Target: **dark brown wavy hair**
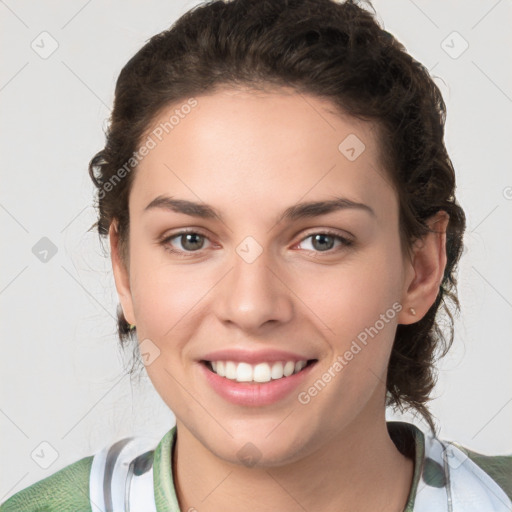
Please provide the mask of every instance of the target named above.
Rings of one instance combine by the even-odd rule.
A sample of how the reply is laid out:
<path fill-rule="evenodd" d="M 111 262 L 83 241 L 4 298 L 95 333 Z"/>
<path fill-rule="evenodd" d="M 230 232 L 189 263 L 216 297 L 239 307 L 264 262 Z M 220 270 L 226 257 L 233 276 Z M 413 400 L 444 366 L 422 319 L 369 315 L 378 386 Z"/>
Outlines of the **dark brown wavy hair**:
<path fill-rule="evenodd" d="M 284 87 L 330 101 L 339 111 L 374 124 L 378 130 L 382 163 L 399 196 L 399 226 L 403 254 L 411 253 L 413 243 L 430 231 L 425 221 L 442 209 L 450 216 L 447 228 L 447 264 L 436 300 L 422 320 L 409 325 L 398 325 L 387 374 L 387 405 L 402 410 L 411 409 L 422 415 L 434 432 L 436 428 L 427 404 L 436 381 L 436 360 L 446 354 L 453 341 L 453 318 L 447 300 L 460 312 L 456 289 L 456 267 L 463 249 L 463 235 L 466 225 L 465 215 L 455 198 L 455 173 L 443 141 L 446 110 L 442 95 L 426 68 L 407 53 L 403 45 L 379 25 L 369 2 L 361 6 L 351 0 L 342 3 L 331 0 L 217 0 L 204 2 L 188 11 L 168 29 L 152 37 L 124 66 L 116 83 L 114 103 L 106 133 L 105 146 L 89 162 L 89 175 L 97 188 L 96 203 L 98 221 L 89 229 L 97 229 L 101 238 L 107 238 L 111 221 L 118 221 L 121 256 L 129 264 L 128 243 L 129 228 L 128 197 L 137 162 L 136 153 L 153 122 L 164 108 L 202 94 L 209 94 L 224 86 L 269 90 Z M 131 339 L 134 359 L 138 348 L 135 330 L 131 331 L 118 304 L 118 333 L 122 348 Z M 449 338 L 442 332 L 439 315 L 443 311 L 447 314 Z"/>

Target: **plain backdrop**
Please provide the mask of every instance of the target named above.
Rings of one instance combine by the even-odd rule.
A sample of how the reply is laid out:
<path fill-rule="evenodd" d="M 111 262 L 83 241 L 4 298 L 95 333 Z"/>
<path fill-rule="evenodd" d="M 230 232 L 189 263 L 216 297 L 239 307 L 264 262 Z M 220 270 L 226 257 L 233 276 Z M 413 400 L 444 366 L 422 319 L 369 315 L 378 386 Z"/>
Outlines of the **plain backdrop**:
<path fill-rule="evenodd" d="M 55 1 L 1 0 L 0 5 L 2 62 L 0 72 L 1 166 L 0 219 L 2 243 L 0 268 L 1 348 L 0 429 L 1 433 L 0 500 L 127 435 L 145 435 L 157 441 L 174 425 L 174 417 L 147 379 L 133 384 L 123 371 L 123 359 L 116 336 L 115 310 L 117 299 L 109 259 L 105 257 L 96 233 L 87 231 L 94 221 L 93 188 L 87 173 L 88 160 L 103 146 L 106 123 L 112 104 L 115 80 L 124 64 L 151 36 L 170 26 L 180 15 L 199 2 L 172 1 L 94 0 Z M 374 1 L 380 23 L 403 43 L 408 51 L 431 71 L 447 103 L 446 143 L 457 174 L 457 195 L 469 222 L 459 272 L 459 296 L 463 310 L 455 325 L 456 338 L 451 352 L 443 361 L 431 408 L 440 425 L 441 437 L 488 454 L 512 453 L 512 339 L 512 181 L 510 148 L 512 139 L 512 69 L 510 63 L 512 4 L 505 1 Z M 402 418 L 424 426 L 418 419 L 389 413 L 389 419 Z"/>

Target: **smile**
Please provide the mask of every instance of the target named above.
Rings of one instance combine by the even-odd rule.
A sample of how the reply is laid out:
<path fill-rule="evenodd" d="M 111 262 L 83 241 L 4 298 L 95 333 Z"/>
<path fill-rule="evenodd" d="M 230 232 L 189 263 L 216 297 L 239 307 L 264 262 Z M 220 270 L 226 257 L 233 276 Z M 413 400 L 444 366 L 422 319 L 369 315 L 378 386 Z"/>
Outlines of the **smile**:
<path fill-rule="evenodd" d="M 262 362 L 254 365 L 246 362 L 222 361 L 204 361 L 207 367 L 213 372 L 222 377 L 239 382 L 249 382 L 264 383 L 288 377 L 298 373 L 309 364 L 313 363 L 315 360 L 302 360 L 298 361 L 290 361 Z"/>
<path fill-rule="evenodd" d="M 304 381 L 315 366 L 318 361 L 316 358 L 309 360 L 261 362 L 253 365 L 243 361 L 236 362 L 219 360 L 215 361 L 201 360 L 198 366 L 203 377 L 210 388 L 219 396 L 225 400 L 239 406 L 263 406 L 273 404 L 290 396 L 294 390 L 304 386 Z"/>

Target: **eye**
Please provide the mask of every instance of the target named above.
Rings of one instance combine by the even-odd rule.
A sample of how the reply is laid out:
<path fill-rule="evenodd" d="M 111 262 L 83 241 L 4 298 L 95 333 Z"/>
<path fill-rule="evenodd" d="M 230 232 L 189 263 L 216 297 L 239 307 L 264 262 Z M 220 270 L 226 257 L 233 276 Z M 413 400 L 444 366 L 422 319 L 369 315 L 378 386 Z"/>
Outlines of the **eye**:
<path fill-rule="evenodd" d="M 184 230 L 164 238 L 160 243 L 165 250 L 181 257 L 186 257 L 195 253 L 200 254 L 204 247 L 205 240 L 210 240 L 207 236 L 197 231 L 191 230 Z M 322 231 L 310 234 L 301 240 L 298 245 L 302 245 L 306 240 L 311 239 L 310 245 L 313 249 L 305 248 L 308 252 L 323 253 L 329 253 L 336 252 L 352 245 L 353 241 L 334 232 L 330 231 Z M 339 245 L 333 249 L 336 240 L 339 240 Z M 182 247 L 175 247 L 179 245 Z"/>
<path fill-rule="evenodd" d="M 335 241 L 337 240 L 341 243 L 333 252 L 344 248 L 353 245 L 353 241 L 346 238 L 334 232 L 328 231 L 323 231 L 310 234 L 301 240 L 300 244 L 303 244 L 305 240 L 311 239 L 310 245 L 312 249 L 305 248 L 307 250 L 317 252 L 330 252 L 333 248 Z"/>
<path fill-rule="evenodd" d="M 191 231 L 181 231 L 165 238 L 160 242 L 164 249 L 172 253 L 185 256 L 190 253 L 199 252 L 203 249 L 205 240 L 209 240 L 206 236 L 196 231 L 189 230 Z M 177 248 L 171 243 L 176 240 L 182 246 Z"/>

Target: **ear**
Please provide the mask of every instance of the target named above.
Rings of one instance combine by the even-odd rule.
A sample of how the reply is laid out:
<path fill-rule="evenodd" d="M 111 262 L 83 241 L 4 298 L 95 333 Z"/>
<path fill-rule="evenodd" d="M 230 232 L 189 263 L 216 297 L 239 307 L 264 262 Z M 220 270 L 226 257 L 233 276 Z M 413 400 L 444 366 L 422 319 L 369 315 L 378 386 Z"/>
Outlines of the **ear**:
<path fill-rule="evenodd" d="M 430 232 L 414 244 L 412 258 L 406 262 L 407 267 L 401 304 L 403 308 L 398 317 L 398 324 L 412 324 L 422 319 L 435 301 L 439 291 L 447 261 L 446 250 L 446 230 L 449 220 L 448 212 L 441 210 L 427 221 L 428 227 L 436 232 Z M 411 307 L 417 312 L 415 316 L 410 311 Z"/>
<path fill-rule="evenodd" d="M 111 252 L 111 258 L 114 276 L 115 284 L 121 304 L 125 319 L 131 324 L 136 324 L 135 318 L 133 310 L 133 305 L 130 286 L 129 270 L 121 258 L 119 242 L 118 226 L 117 219 L 114 219 L 111 223 L 109 230 L 109 236 Z"/>

